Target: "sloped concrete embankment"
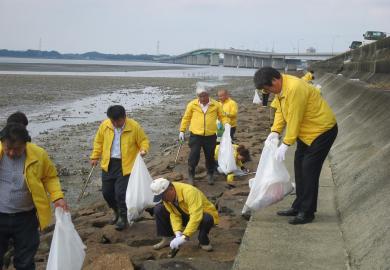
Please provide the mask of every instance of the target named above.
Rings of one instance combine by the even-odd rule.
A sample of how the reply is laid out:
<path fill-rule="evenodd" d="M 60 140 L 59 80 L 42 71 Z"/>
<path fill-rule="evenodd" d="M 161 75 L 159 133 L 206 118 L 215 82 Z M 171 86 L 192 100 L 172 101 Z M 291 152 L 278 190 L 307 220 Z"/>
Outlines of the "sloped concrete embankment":
<path fill-rule="evenodd" d="M 390 85 L 390 37 L 376 42 L 344 53 L 330 59 L 313 64 L 310 67 L 316 71 L 340 74 L 340 73 L 349 78 L 356 78 L 378 86 L 386 86 Z"/>
<path fill-rule="evenodd" d="M 390 269 L 390 140 L 390 91 L 370 89 L 365 83 L 350 80 L 342 76 L 326 73 L 320 80 L 324 95 L 335 112 L 339 127 L 339 134 L 330 154 L 333 175 L 336 186 L 336 202 L 340 216 L 343 235 L 352 269 Z M 382 81 L 390 81 L 390 74 L 382 73 Z M 363 61 L 356 66 L 365 66 Z M 384 41 L 390 43 L 390 38 Z"/>

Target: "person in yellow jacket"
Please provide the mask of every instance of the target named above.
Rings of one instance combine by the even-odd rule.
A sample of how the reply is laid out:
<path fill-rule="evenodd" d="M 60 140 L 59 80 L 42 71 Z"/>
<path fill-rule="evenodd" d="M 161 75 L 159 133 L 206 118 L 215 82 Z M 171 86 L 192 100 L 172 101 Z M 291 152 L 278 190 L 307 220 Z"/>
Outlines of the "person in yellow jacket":
<path fill-rule="evenodd" d="M 319 178 L 323 163 L 333 143 L 337 136 L 338 129 L 334 113 L 315 87 L 294 76 L 281 74 L 276 70 L 270 67 L 265 67 L 256 72 L 254 78 L 255 86 L 259 89 L 263 89 L 276 95 L 271 105 L 272 107 L 276 108 L 274 122 L 267 140 L 279 137 L 285 128 L 285 135 L 276 153 L 276 159 L 280 161 L 284 160 L 287 149 L 296 142 L 297 144 L 295 155 L 294 166 L 296 189 L 296 198 L 293 203 L 291 208 L 277 213 L 279 216 L 295 216 L 289 220 L 289 224 L 302 224 L 310 222 L 315 218 L 314 214 L 317 209 L 317 203 Z"/>
<path fill-rule="evenodd" d="M 244 164 L 246 162 L 251 160 L 250 153 L 248 149 L 243 145 L 241 145 L 233 144 L 234 154 L 234 156 L 236 163 L 237 168 L 243 170 L 245 169 Z M 231 173 L 227 175 L 227 179 L 228 185 L 229 188 L 234 187 L 233 183 L 234 179 L 234 173 Z M 216 145 L 215 153 L 214 157 L 217 162 L 219 154 L 219 149 L 220 145 Z"/>
<path fill-rule="evenodd" d="M 307 82 L 310 83 L 315 79 L 314 75 L 314 71 L 312 70 L 308 71 L 301 79 L 302 79 Z"/>
<path fill-rule="evenodd" d="M 154 202 L 163 202 L 154 206 L 154 212 L 157 229 L 157 234 L 163 238 L 158 244 L 154 245 L 154 249 L 160 249 L 166 246 L 170 245 L 171 249 L 177 249 L 183 244 L 188 241 L 191 236 L 199 229 L 198 239 L 201 248 L 207 251 L 211 251 L 212 249 L 208 235 L 211 229 L 214 225 L 218 224 L 219 218 L 216 208 L 199 189 L 191 185 L 177 182 L 169 182 L 167 179 L 159 178 L 152 181 L 150 186 L 154 196 Z M 169 237 L 175 237 L 169 244 Z"/>
<path fill-rule="evenodd" d="M 182 143 L 184 140 L 184 133 L 189 126 L 190 135 L 189 142 L 190 152 L 188 160 L 188 183 L 193 184 L 195 173 L 195 169 L 198 164 L 200 157 L 200 151 L 202 147 L 205 155 L 207 173 L 208 171 L 208 184 L 213 185 L 214 183 L 214 174 L 215 166 L 214 153 L 216 144 L 217 118 L 223 125 L 228 124 L 228 119 L 223 114 L 223 110 L 221 104 L 215 100 L 211 99 L 207 90 L 202 87 L 198 87 L 196 91 L 198 98 L 191 101 L 188 104 L 181 122 L 180 128 L 179 139 Z"/>
<path fill-rule="evenodd" d="M 61 207 L 68 212 L 68 207 L 62 191 L 56 169 L 45 150 L 38 146 L 29 142 L 30 137 L 24 125 L 17 123 L 8 123 L 1 132 L 0 137 L 0 248 L 0 268 L 3 269 L 3 258 L 8 246 L 9 240 L 13 238 L 14 252 L 14 267 L 17 269 L 35 269 L 34 257 L 39 245 L 39 234 L 38 227 L 42 230 L 48 226 L 52 220 L 50 203 L 53 202 L 54 207 Z"/>
<path fill-rule="evenodd" d="M 93 149 L 90 158 L 92 167 L 98 164 L 99 158 L 102 171 L 102 190 L 103 196 L 109 206 L 114 212 L 114 217 L 110 224 L 115 224 L 117 230 L 123 230 L 127 224 L 127 209 L 125 201 L 126 193 L 129 177 L 131 173 L 135 159 L 138 153 L 145 155 L 149 148 L 149 141 L 142 128 L 136 121 L 127 117 L 124 107 L 120 105 L 109 106 L 107 113 L 108 118 L 101 123 L 95 137 Z"/>
<path fill-rule="evenodd" d="M 219 89 L 217 93 L 219 101 L 222 106 L 223 111 L 224 115 L 228 118 L 229 123 L 231 126 L 230 134 L 233 141 L 234 139 L 234 135 L 236 131 L 237 125 L 238 106 L 236 102 L 231 98 L 227 90 L 225 89 Z"/>

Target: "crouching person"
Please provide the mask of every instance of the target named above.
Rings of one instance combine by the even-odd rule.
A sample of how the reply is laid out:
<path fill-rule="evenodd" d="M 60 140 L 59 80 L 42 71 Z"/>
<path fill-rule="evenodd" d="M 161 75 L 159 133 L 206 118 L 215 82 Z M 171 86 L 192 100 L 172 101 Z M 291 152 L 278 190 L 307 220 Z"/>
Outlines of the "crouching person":
<path fill-rule="evenodd" d="M 218 213 L 215 207 L 200 190 L 193 186 L 188 184 L 176 182 L 172 183 L 163 178 L 153 180 L 151 184 L 152 191 L 155 196 L 154 201 L 158 202 L 162 200 L 162 203 L 155 206 L 154 211 L 157 228 L 157 235 L 162 237 L 162 241 L 152 247 L 155 249 L 160 249 L 169 245 L 173 249 L 178 249 L 182 244 L 186 243 L 195 232 L 199 229 L 199 234 L 198 238 L 200 246 L 203 250 L 211 251 L 212 249 L 208 235 L 212 227 L 218 223 Z M 170 237 L 175 236 L 173 240 L 169 242 Z"/>
<path fill-rule="evenodd" d="M 3 258 L 8 246 L 9 240 L 12 239 L 15 248 L 14 255 L 14 266 L 17 270 L 28 269 L 35 269 L 34 257 L 37 251 L 39 244 L 39 233 L 38 228 L 43 229 L 51 223 L 51 216 L 50 201 L 53 202 L 55 207 L 61 207 L 68 210 L 60 184 L 56 169 L 45 150 L 29 142 L 30 137 L 24 125 L 16 123 L 10 123 L 0 132 L 0 252 L 0 269 L 3 269 Z"/>

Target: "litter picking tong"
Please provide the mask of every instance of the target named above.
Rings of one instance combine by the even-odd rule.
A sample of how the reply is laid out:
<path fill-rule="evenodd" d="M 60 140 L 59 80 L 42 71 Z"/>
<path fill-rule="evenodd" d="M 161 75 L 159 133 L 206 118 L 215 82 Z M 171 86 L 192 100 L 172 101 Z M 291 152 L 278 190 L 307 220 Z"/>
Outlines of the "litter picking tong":
<path fill-rule="evenodd" d="M 86 180 L 84 181 L 82 189 L 77 201 L 77 202 L 81 202 L 80 201 L 83 197 L 85 193 L 86 188 L 87 188 L 90 181 L 90 179 L 94 170 L 96 166 L 97 165 L 93 165 L 91 170 Z"/>
<path fill-rule="evenodd" d="M 179 146 L 176 157 L 174 163 L 174 167 L 176 165 L 180 151 L 182 146 L 184 142 L 183 141 L 179 141 Z"/>

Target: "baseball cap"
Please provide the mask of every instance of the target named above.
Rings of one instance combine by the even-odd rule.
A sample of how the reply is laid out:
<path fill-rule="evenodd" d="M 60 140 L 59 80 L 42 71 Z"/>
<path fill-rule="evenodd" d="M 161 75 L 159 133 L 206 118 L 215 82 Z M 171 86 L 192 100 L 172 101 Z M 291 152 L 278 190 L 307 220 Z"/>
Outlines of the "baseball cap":
<path fill-rule="evenodd" d="M 159 202 L 162 200 L 163 194 L 167 189 L 170 183 L 167 179 L 163 178 L 159 178 L 154 180 L 153 180 L 150 186 L 151 189 L 154 196 L 153 202 Z"/>

